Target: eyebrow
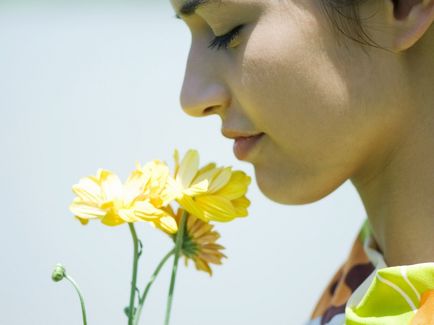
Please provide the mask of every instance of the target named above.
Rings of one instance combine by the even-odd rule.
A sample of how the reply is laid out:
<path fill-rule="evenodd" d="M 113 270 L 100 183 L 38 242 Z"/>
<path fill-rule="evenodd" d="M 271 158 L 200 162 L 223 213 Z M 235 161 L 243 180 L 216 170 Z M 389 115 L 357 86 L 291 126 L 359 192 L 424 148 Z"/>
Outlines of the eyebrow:
<path fill-rule="evenodd" d="M 177 13 L 175 16 L 176 18 L 181 19 L 181 16 L 190 16 L 195 13 L 196 10 L 200 7 L 216 2 L 216 0 L 190 0 L 184 4 L 181 8 L 178 15 Z"/>

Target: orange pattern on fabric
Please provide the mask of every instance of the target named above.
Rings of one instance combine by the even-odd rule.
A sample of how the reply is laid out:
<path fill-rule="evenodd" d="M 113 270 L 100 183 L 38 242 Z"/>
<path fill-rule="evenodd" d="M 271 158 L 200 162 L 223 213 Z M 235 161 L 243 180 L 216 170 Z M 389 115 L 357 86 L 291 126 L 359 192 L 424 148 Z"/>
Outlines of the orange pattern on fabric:
<path fill-rule="evenodd" d="M 421 298 L 420 307 L 419 309 L 413 318 L 410 325 L 421 325 L 434 324 L 434 290 L 429 290 L 424 293 Z"/>
<path fill-rule="evenodd" d="M 311 315 L 311 320 L 321 317 L 321 324 L 325 324 L 336 315 L 343 313 L 345 313 L 345 307 L 348 300 L 352 294 L 363 281 L 373 272 L 375 268 L 370 261 L 363 248 L 360 232 L 355 240 L 349 255 L 347 259 L 334 275 L 331 281 L 330 281 Z"/>

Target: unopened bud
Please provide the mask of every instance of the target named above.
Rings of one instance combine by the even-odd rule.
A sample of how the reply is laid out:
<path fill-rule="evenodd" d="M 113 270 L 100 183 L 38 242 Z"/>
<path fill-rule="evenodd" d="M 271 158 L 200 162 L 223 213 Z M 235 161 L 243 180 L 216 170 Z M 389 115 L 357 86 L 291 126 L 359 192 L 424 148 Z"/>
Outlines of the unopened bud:
<path fill-rule="evenodd" d="M 57 264 L 54 269 L 52 275 L 52 280 L 56 282 L 58 282 L 62 280 L 66 275 L 66 272 L 64 266 L 61 264 Z"/>
<path fill-rule="evenodd" d="M 124 312 L 127 317 L 131 316 L 130 315 L 130 310 L 129 306 L 128 306 L 124 308 Z M 135 312 L 132 314 L 135 314 L 137 310 L 137 309 L 135 306 L 133 310 Z"/>

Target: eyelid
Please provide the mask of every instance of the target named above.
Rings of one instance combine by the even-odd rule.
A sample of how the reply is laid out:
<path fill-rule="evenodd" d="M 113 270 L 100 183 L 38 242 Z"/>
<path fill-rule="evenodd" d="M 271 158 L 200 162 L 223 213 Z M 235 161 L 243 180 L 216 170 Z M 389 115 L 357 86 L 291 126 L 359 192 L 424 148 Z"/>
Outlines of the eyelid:
<path fill-rule="evenodd" d="M 239 34 L 244 26 L 245 25 L 239 25 L 237 26 L 227 33 L 222 35 L 217 36 L 212 40 L 208 46 L 208 48 L 214 49 L 216 46 L 218 51 L 221 47 L 223 47 L 227 49 L 229 44 L 237 37 L 239 36 Z"/>

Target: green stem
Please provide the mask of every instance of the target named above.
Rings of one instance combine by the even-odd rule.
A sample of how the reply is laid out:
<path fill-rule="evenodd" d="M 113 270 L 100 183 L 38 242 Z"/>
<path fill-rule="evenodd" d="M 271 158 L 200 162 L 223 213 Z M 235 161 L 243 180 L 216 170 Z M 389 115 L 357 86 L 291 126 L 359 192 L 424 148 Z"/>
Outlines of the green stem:
<path fill-rule="evenodd" d="M 133 223 L 129 223 L 129 228 L 132 236 L 134 249 L 134 255 L 132 276 L 129 308 L 128 325 L 133 325 L 134 315 L 135 302 L 136 290 L 137 275 L 138 261 L 138 249 L 139 243 L 138 245 L 138 240 L 134 225 Z"/>
<path fill-rule="evenodd" d="M 176 277 L 178 262 L 180 256 L 184 234 L 184 231 L 186 220 L 188 213 L 184 210 L 181 220 L 179 228 L 176 239 L 175 254 L 174 262 L 173 266 L 168 298 L 166 310 L 165 325 L 169 325 L 171 308 L 172 307 L 173 295 Z"/>
<path fill-rule="evenodd" d="M 83 322 L 84 325 L 87 325 L 86 312 L 84 300 L 83 296 L 76 282 L 69 276 L 65 274 L 65 278 L 73 285 L 77 292 L 79 296 L 81 305 Z"/>
<path fill-rule="evenodd" d="M 136 313 L 134 319 L 134 325 L 138 325 L 144 303 L 147 296 L 149 290 L 159 273 L 161 269 L 169 258 L 175 253 L 175 248 L 168 253 L 166 255 L 161 261 L 154 272 L 143 293 L 139 300 L 139 305 Z"/>

